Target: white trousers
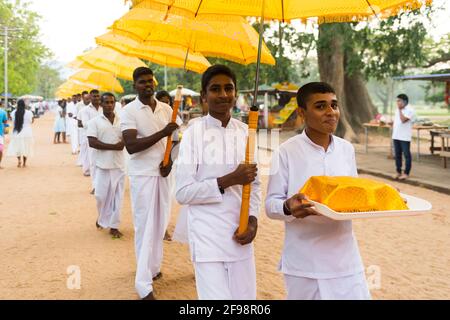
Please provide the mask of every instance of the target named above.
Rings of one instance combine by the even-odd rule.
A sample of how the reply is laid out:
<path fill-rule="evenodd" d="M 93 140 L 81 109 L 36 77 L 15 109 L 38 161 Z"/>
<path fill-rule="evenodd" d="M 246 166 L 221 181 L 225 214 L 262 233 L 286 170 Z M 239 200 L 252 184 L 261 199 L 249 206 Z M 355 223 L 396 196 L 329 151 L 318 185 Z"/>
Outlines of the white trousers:
<path fill-rule="evenodd" d="M 96 167 L 95 196 L 97 204 L 97 208 L 99 216 L 98 223 L 101 227 L 118 229 L 120 224 L 120 215 L 124 193 L 124 185 L 125 175 L 122 169 L 103 169 Z"/>
<path fill-rule="evenodd" d="M 248 259 L 234 262 L 194 262 L 197 293 L 200 300 L 256 300 L 256 273 L 254 259 L 253 257 Z"/>
<path fill-rule="evenodd" d="M 164 227 L 167 214 L 167 210 L 170 210 L 170 203 L 169 182 L 167 178 L 150 176 L 130 176 L 130 189 L 134 222 L 135 236 L 135 246 L 137 266 L 135 282 L 135 287 L 138 294 L 141 298 L 146 296 L 153 291 L 152 278 L 160 271 L 163 255 L 163 239 L 165 231 Z"/>
<path fill-rule="evenodd" d="M 82 167 L 82 171 L 84 175 L 86 175 L 90 174 L 90 167 L 89 156 L 88 149 L 89 151 L 88 141 L 86 136 L 84 132 L 80 132 L 80 146 L 79 161 Z"/>
<path fill-rule="evenodd" d="M 76 154 L 75 153 L 78 151 L 78 129 L 77 124 L 78 124 L 77 120 L 72 118 L 68 118 L 67 121 L 69 128 L 71 145 L 72 153 Z"/>
<path fill-rule="evenodd" d="M 89 169 L 90 176 L 91 178 L 92 188 L 95 188 L 96 174 L 96 168 L 97 170 L 96 163 L 96 158 L 95 160 L 96 153 L 96 149 L 89 147 L 88 146 L 88 151 Z"/>
<path fill-rule="evenodd" d="M 287 299 L 290 300 L 370 300 L 371 298 L 367 285 L 364 272 L 362 272 L 355 275 L 345 277 L 330 279 L 315 279 L 300 277 L 284 274 L 285 283 L 287 291 Z"/>

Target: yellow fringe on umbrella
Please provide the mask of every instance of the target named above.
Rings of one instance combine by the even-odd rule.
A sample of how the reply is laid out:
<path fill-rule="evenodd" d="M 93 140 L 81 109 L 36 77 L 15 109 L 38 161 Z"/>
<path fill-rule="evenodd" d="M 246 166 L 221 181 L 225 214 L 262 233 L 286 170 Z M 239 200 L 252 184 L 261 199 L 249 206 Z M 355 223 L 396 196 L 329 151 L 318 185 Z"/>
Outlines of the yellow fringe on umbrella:
<path fill-rule="evenodd" d="M 377 13 L 380 17 L 384 18 L 397 15 L 404 11 L 411 11 L 419 9 L 425 6 L 429 6 L 432 4 L 432 0 L 410 0 L 398 5 L 384 9 L 383 11 Z M 318 16 L 318 24 L 327 23 L 332 23 L 353 22 L 364 21 L 374 17 L 373 12 L 366 15 L 351 15 L 353 14 L 345 15 L 346 14 L 340 15 Z"/>

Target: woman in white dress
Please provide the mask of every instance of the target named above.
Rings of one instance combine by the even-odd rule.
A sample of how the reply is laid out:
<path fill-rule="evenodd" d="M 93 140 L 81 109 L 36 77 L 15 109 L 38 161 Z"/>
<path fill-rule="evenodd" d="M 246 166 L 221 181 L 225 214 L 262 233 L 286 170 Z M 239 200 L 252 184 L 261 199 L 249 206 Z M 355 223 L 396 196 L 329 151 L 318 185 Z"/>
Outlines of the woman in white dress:
<path fill-rule="evenodd" d="M 63 144 L 64 143 L 66 143 L 66 100 L 59 100 L 58 102 L 58 106 L 56 109 L 56 115 L 54 129 L 55 134 L 54 135 L 54 139 L 53 143 L 56 144 L 56 143 L 60 143 L 60 137 L 62 133 Z"/>
<path fill-rule="evenodd" d="M 30 111 L 25 109 L 25 103 L 23 100 L 19 100 L 17 105 L 17 109 L 11 113 L 12 122 L 14 123 L 14 128 L 10 143 L 7 152 L 7 156 L 13 156 L 17 157 L 18 161 L 18 167 L 26 167 L 26 162 L 29 157 L 33 155 L 33 137 L 32 130 L 31 126 L 34 120 L 33 113 Z"/>

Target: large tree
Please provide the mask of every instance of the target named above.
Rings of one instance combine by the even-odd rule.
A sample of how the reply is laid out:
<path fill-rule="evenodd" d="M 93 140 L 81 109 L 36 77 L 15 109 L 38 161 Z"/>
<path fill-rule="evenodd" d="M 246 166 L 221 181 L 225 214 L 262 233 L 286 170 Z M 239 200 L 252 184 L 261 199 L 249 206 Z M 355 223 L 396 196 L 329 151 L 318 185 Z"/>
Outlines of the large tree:
<path fill-rule="evenodd" d="M 402 74 L 408 67 L 413 66 L 419 67 L 425 63 L 427 56 L 423 46 L 427 33 L 422 20 L 418 19 L 419 11 L 409 12 L 380 21 L 376 27 L 366 23 L 325 24 L 319 25 L 318 51 L 319 69 L 322 80 L 330 82 L 336 88 L 341 101 L 342 120 L 338 129 L 338 134 L 350 140 L 357 140 L 356 134 L 362 127 L 362 123 L 372 119 L 376 111 L 366 88 L 366 82 L 370 77 L 380 81 L 386 81 L 394 75 Z"/>
<path fill-rule="evenodd" d="M 40 18 L 36 13 L 29 9 L 27 3 L 19 0 L 12 2 L 4 0 L 0 0 L 0 31 L 4 34 L 5 27 L 9 28 L 8 37 L 8 91 L 14 95 L 20 95 L 33 92 L 38 84 L 38 71 L 44 59 L 50 56 L 50 51 L 42 44 L 39 38 L 39 27 L 38 23 Z M 4 92 L 4 72 L 0 72 L 0 90 Z M 4 67 L 4 50 L 0 55 L 0 65 Z M 4 40 L 4 35 L 1 36 L 3 50 L 5 45 Z"/>

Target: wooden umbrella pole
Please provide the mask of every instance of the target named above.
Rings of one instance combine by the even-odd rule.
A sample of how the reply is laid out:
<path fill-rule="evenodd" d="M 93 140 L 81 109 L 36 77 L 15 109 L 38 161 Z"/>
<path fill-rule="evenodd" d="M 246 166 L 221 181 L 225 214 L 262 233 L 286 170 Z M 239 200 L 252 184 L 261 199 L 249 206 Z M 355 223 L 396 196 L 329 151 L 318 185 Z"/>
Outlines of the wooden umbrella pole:
<path fill-rule="evenodd" d="M 178 84 L 174 102 L 172 115 L 171 122 L 176 123 L 176 120 L 180 104 L 181 104 L 182 98 L 182 92 L 183 86 Z M 167 139 L 167 143 L 163 161 L 163 166 L 167 166 L 169 164 L 170 160 L 170 155 L 172 147 L 172 135 L 169 135 Z"/>
<path fill-rule="evenodd" d="M 250 110 L 249 115 L 248 126 L 249 124 L 248 139 L 246 149 L 245 164 L 250 164 L 254 162 L 254 154 L 256 138 L 256 131 L 258 122 L 259 110 L 255 110 L 252 106 L 251 112 Z M 240 221 L 239 225 L 238 234 L 242 234 L 246 231 L 248 224 L 250 202 L 251 184 L 247 184 L 243 186 L 242 195 L 241 209 L 240 214 Z"/>
<path fill-rule="evenodd" d="M 249 134 L 247 143 L 245 161 L 246 164 L 253 163 L 253 159 L 255 147 L 256 131 L 258 124 L 259 109 L 257 105 L 257 100 L 259 80 L 263 35 L 264 27 L 263 29 L 264 20 L 265 0 L 263 0 L 262 3 L 259 36 L 258 50 L 256 70 L 254 96 L 252 106 L 249 113 L 248 123 L 249 129 L 248 134 Z M 243 186 L 239 228 L 237 233 L 241 235 L 247 230 L 249 214 L 250 202 L 251 185 L 249 184 Z"/>

